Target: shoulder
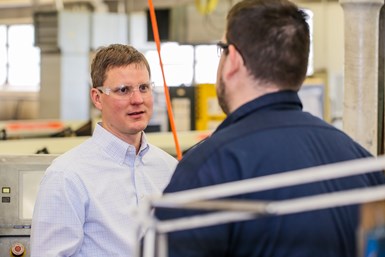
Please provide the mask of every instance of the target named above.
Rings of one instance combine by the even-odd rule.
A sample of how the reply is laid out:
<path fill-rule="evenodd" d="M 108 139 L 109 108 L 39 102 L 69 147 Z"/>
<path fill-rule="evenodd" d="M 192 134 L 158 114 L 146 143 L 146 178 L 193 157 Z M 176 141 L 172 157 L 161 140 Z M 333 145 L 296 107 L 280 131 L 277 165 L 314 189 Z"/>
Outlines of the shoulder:
<path fill-rule="evenodd" d="M 154 145 L 149 143 L 149 152 L 145 155 L 149 158 L 157 160 L 157 162 L 163 162 L 163 163 L 168 165 L 174 167 L 177 165 L 178 161 L 176 158 L 162 149 Z"/>
<path fill-rule="evenodd" d="M 62 173 L 68 176 L 73 172 L 79 170 L 81 166 L 85 163 L 89 163 L 88 160 L 98 158 L 98 154 L 96 152 L 101 150 L 91 141 L 93 140 L 89 139 L 78 145 L 64 153 L 60 155 L 52 161 L 51 165 L 47 169 L 46 173 L 49 174 L 53 172 L 56 173 Z"/>

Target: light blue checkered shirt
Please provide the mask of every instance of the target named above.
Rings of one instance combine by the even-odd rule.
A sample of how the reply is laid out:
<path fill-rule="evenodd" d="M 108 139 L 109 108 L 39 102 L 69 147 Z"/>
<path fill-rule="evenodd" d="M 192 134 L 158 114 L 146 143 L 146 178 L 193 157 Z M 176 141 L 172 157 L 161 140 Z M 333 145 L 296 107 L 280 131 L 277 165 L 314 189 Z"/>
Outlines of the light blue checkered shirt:
<path fill-rule="evenodd" d="M 93 257 L 126 257 L 133 256 L 139 239 L 138 222 L 136 217 L 132 214 L 132 210 L 142 203 L 144 196 L 161 193 L 169 181 L 177 163 L 177 160 L 162 150 L 148 143 L 143 132 L 141 149 L 138 155 L 135 154 L 135 148 L 114 136 L 99 125 L 97 125 L 91 138 L 57 158 L 47 170 L 41 183 L 33 214 L 31 237 L 31 257 L 56 257 L 60 256 Z"/>

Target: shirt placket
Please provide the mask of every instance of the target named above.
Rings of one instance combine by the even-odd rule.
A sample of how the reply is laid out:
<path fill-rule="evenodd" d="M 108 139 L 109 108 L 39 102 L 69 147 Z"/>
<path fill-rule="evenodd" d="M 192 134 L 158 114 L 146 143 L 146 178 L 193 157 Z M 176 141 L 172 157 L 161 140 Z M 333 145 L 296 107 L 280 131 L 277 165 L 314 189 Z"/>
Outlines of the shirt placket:
<path fill-rule="evenodd" d="M 134 182 L 136 186 L 136 194 L 138 207 L 140 205 L 144 198 L 146 194 L 146 190 L 144 180 L 142 169 L 141 161 L 141 157 L 140 156 L 136 156 L 133 167 L 134 177 Z"/>

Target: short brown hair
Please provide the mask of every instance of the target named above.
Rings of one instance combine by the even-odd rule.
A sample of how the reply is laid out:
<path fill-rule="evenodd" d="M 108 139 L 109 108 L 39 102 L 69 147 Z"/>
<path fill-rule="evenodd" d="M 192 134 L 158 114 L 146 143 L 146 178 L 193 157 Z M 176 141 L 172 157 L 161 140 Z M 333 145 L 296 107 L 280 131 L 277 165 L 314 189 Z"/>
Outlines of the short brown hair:
<path fill-rule="evenodd" d="M 306 21 L 308 16 L 294 4 L 286 0 L 243 0 L 232 7 L 227 16 L 227 22 L 226 39 L 228 44 L 232 44 L 236 47 L 243 57 L 247 68 L 254 78 L 268 84 L 274 84 L 282 89 L 298 90 L 302 84 L 306 76 L 310 44 L 310 35 L 308 23 Z"/>
<path fill-rule="evenodd" d="M 126 66 L 132 64 L 145 65 L 151 79 L 151 73 L 149 64 L 144 55 L 133 47 L 128 45 L 116 44 L 111 44 L 110 46 L 104 47 L 99 48 L 92 62 L 91 67 L 91 76 L 93 87 L 97 87 L 102 86 L 106 78 L 106 74 L 108 70 L 115 67 L 119 67 Z"/>

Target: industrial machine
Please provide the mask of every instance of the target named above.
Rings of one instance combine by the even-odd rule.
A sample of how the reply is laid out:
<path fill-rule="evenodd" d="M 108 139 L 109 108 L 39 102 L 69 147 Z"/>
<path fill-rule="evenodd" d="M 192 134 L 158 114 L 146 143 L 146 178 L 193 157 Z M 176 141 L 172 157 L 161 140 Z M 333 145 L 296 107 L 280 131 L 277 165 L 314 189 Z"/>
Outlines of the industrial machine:
<path fill-rule="evenodd" d="M 30 256 L 30 244 L 29 242 L 33 209 L 37 194 L 40 181 L 43 176 L 46 169 L 57 155 L 36 154 L 32 155 L 0 155 L 0 221 L 0 257 L 13 256 L 21 256 L 26 257 Z"/>

